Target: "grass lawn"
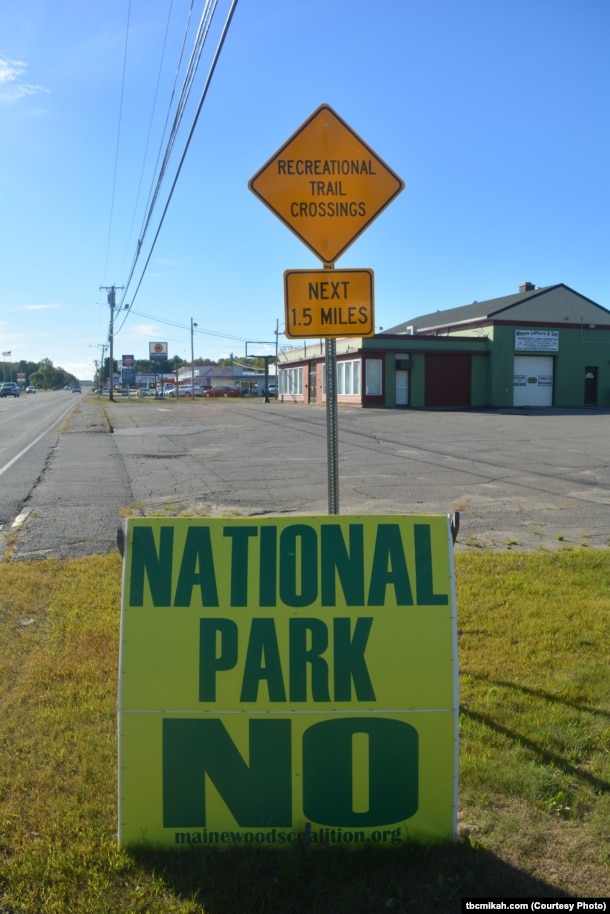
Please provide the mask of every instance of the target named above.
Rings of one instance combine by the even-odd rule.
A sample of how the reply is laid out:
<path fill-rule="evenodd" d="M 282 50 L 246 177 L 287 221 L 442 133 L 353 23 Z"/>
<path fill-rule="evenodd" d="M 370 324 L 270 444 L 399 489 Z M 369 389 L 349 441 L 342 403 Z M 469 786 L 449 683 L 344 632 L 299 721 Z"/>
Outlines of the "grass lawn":
<path fill-rule="evenodd" d="M 0 914 L 338 914 L 459 912 L 461 897 L 610 897 L 610 551 L 566 550 L 556 553 L 456 554 L 461 710 L 459 836 L 457 844 L 343 852 L 329 849 L 305 855 L 300 851 L 130 851 L 116 844 L 116 706 L 121 574 L 119 555 L 79 560 L 0 564 Z"/>

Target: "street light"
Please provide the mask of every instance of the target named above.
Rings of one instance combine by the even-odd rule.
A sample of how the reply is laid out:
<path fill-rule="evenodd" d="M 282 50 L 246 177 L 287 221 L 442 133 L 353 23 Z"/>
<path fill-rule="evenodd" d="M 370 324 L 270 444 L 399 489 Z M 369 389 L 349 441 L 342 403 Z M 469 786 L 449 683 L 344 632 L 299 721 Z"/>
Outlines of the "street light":
<path fill-rule="evenodd" d="M 191 346 L 191 379 L 192 399 L 195 400 L 194 379 L 194 328 L 199 325 L 193 321 L 193 317 L 190 320 Z"/>

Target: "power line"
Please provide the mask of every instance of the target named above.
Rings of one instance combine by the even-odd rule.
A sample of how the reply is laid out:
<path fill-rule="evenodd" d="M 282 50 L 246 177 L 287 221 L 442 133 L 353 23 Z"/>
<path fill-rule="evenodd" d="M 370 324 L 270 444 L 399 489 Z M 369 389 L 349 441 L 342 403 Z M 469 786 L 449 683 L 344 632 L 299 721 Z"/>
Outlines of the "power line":
<path fill-rule="evenodd" d="M 131 4 L 131 0 L 129 0 L 128 7 L 127 20 L 123 61 L 123 66 L 117 132 L 114 167 L 113 182 L 111 196 L 111 202 L 105 260 L 103 274 L 105 277 L 108 261 L 110 241 L 114 212 L 114 207 L 118 166 L 118 158 L 120 143 L 125 82 L 128 43 L 130 22 Z"/>
<path fill-rule="evenodd" d="M 149 251 L 134 292 L 130 297 L 132 304 L 124 305 L 142 249 L 142 241 L 148 230 L 174 145 L 196 74 L 218 0 L 206 0 L 181 90 L 172 128 L 152 199 L 150 195 L 141 233 L 127 283 L 120 287 L 113 286 L 111 290 L 121 288 L 123 293 L 117 312 L 125 309 L 120 326 L 111 330 L 111 336 L 118 334 L 124 325 L 139 291 L 149 264 L 174 192 L 223 46 L 237 5 L 238 0 L 232 0 L 203 88 L 175 175 Z M 131 12 L 131 0 L 129 0 L 124 52 L 118 127 L 108 237 L 104 272 L 106 271 L 114 211 L 125 87 Z M 163 134 L 166 130 L 175 90 L 176 81 L 185 47 L 194 0 L 192 0 L 187 22 Z M 241 337 L 209 331 L 200 332 L 222 339 L 244 341 Z M 162 320 L 160 321 L 184 329 L 184 325 Z M 159 149 L 155 171 L 158 165 L 160 153 Z M 156 101 L 156 92 L 153 104 L 153 114 Z M 147 138 L 145 156 L 148 148 Z M 152 320 L 161 320 L 155 316 Z"/>
<path fill-rule="evenodd" d="M 143 248 L 143 243 L 149 228 L 154 210 L 156 206 L 186 107 L 204 48 L 218 0 L 206 0 L 198 28 L 193 48 L 186 70 L 165 152 L 153 192 L 152 187 L 132 266 L 126 285 L 127 290 L 130 286 L 138 260 Z M 140 282 L 145 272 L 167 210 L 186 151 L 185 149 L 173 184 L 144 268 Z M 231 10 L 225 25 L 225 34 L 232 14 Z M 186 37 L 186 32 L 180 57 L 182 59 Z M 160 154 L 160 150 L 155 169 L 157 169 Z M 126 291 L 123 301 L 128 297 Z M 190 141 L 190 133 L 186 149 Z M 167 121 L 163 133 L 167 126 Z"/>
<path fill-rule="evenodd" d="M 132 219 L 129 231 L 126 247 L 129 247 L 141 191 L 151 135 L 154 116 L 156 108 L 167 41 L 173 6 L 173 0 L 170 0 L 167 17 L 163 43 L 157 76 L 148 129 L 140 173 L 140 177 L 134 203 Z M 171 107 L 171 98 L 166 119 L 166 127 Z M 187 32 L 190 19 L 190 10 L 187 19 Z M 165 134 L 165 128 L 164 128 L 161 140 Z M 191 0 L 191 11 L 193 3 L 195 0 Z M 158 162 L 158 157 L 155 166 L 155 172 Z M 186 31 L 185 33 L 184 43 L 186 39 Z M 182 58 L 180 57 L 179 65 Z"/>
<path fill-rule="evenodd" d="M 166 134 L 176 90 L 176 86 L 181 68 L 193 11 L 194 0 L 191 0 L 190 7 L 187 16 L 182 43 L 174 77 L 171 94 L 169 100 L 164 124 L 160 139 L 147 200 L 144 212 L 144 216 L 140 230 L 138 242 L 130 271 L 130 278 L 133 273 L 139 255 L 144 234 L 144 228 L 146 221 L 146 214 L 149 210 L 153 193 L 154 177 L 157 174 L 163 146 L 163 141 Z"/>
<path fill-rule="evenodd" d="M 179 177 L 209 88 L 214 72 L 234 14 L 238 0 L 232 0 L 228 14 L 204 84 L 202 92 L 176 173 L 156 232 L 139 280 L 135 290 L 131 295 L 131 304 L 127 306 L 123 320 L 117 332 L 123 327 L 138 293 L 151 258 Z M 127 295 L 127 290 L 132 277 L 131 274 L 121 301 L 121 306 Z"/>
<path fill-rule="evenodd" d="M 189 326 L 185 324 L 158 317 L 158 316 L 146 314 L 135 309 L 131 309 L 132 314 L 152 320 L 158 323 L 160 323 L 180 329 L 188 330 Z M 198 327 L 194 332 L 198 334 L 229 340 L 240 342 L 246 342 L 246 338 L 222 332 L 207 330 Z M 264 341 L 252 341 L 260 344 Z"/>
<path fill-rule="evenodd" d="M 172 126 L 161 166 L 157 176 L 156 184 L 153 193 L 152 186 L 132 265 L 126 286 L 129 287 L 152 217 L 164 179 L 174 145 L 193 83 L 196 72 L 218 0 L 206 0 L 196 35 L 194 44 L 183 81 Z M 181 51 L 178 70 L 181 63 L 186 37 L 186 32 Z M 171 99 L 163 134 L 164 136 L 171 107 Z M 187 33 L 190 20 L 190 10 L 187 22 Z M 160 149 L 155 169 L 155 172 L 159 161 Z"/>

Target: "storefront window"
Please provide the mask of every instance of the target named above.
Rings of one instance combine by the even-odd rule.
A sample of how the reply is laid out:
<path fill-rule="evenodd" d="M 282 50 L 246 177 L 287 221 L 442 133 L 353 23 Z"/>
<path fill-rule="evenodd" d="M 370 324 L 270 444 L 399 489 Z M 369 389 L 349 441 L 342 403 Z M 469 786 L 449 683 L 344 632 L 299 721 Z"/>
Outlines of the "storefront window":
<path fill-rule="evenodd" d="M 382 360 L 366 359 L 366 396 L 380 396 L 382 393 Z"/>
<path fill-rule="evenodd" d="M 281 369 L 279 377 L 279 393 L 287 395 L 300 395 L 303 391 L 303 367 L 294 367 L 296 368 Z"/>
<path fill-rule="evenodd" d="M 337 393 L 340 395 L 359 395 L 361 391 L 360 388 L 360 360 L 352 361 L 340 361 L 337 365 Z"/>

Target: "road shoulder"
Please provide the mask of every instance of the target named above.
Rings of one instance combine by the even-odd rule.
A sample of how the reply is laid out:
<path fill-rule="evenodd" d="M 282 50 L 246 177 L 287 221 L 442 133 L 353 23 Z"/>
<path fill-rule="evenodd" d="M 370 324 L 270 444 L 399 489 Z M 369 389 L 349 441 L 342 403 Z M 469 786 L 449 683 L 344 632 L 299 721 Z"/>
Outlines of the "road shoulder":
<path fill-rule="evenodd" d="M 109 430 L 102 404 L 83 398 L 59 431 L 55 445 L 50 450 L 43 472 L 23 507 L 21 522 L 7 533 L 4 552 L 8 553 L 11 561 L 50 558 L 71 558 L 109 552 L 116 548 L 117 529 L 122 525 L 122 514 L 132 501 L 130 482 L 121 455 Z"/>

